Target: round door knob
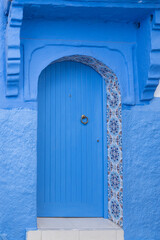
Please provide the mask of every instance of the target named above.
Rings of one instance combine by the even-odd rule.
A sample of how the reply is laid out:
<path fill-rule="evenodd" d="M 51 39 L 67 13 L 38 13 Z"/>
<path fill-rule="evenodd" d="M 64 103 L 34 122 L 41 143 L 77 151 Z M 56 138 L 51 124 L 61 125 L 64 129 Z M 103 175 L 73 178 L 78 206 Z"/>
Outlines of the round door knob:
<path fill-rule="evenodd" d="M 85 125 L 88 123 L 88 117 L 84 115 L 82 115 L 81 118 L 81 123 Z"/>

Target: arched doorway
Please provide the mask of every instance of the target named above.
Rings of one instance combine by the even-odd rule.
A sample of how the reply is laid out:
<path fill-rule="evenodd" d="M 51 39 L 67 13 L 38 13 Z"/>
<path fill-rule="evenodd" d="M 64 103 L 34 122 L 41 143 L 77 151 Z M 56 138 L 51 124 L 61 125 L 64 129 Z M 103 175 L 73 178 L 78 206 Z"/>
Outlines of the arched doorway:
<path fill-rule="evenodd" d="M 38 209 L 40 209 L 40 200 L 43 207 L 45 202 L 52 202 L 55 208 L 52 208 L 54 214 L 51 213 L 51 207 L 47 207 L 46 215 L 38 213 L 39 216 L 53 216 L 102 217 L 107 217 L 122 226 L 122 171 L 121 112 L 121 100 L 118 81 L 114 73 L 102 63 L 95 59 L 90 57 L 78 55 L 74 56 L 62 58 L 54 62 L 45 69 L 41 74 L 39 81 L 39 115 L 43 124 L 39 122 L 38 133 L 38 149 L 41 149 L 38 154 Z M 65 120 L 66 126 L 61 126 L 59 130 L 55 141 L 60 147 L 60 143 L 66 141 L 66 131 L 69 137 L 67 143 L 71 138 L 70 151 L 68 145 L 64 152 L 62 145 L 57 153 L 57 159 L 65 159 L 68 153 L 68 164 L 64 161 L 56 163 L 50 160 L 45 163 L 48 165 L 43 165 L 46 158 L 51 159 L 55 148 L 48 139 L 56 137 L 54 133 L 50 136 L 52 126 L 51 122 L 56 122 L 60 126 L 66 116 L 66 112 L 59 111 L 59 109 L 67 105 L 69 109 L 65 109 L 65 111 L 71 111 L 72 115 Z M 69 79 L 67 85 L 59 80 L 57 84 L 59 89 L 57 92 L 58 96 L 53 104 L 48 104 L 52 102 L 52 87 L 55 83 L 55 78 L 64 79 L 64 75 Z M 82 111 L 84 105 L 92 112 L 88 119 L 88 124 L 84 124 L 80 122 L 80 116 L 89 114 Z M 60 181 L 56 187 L 58 192 L 53 191 L 51 184 L 47 181 L 54 182 Z M 59 172 L 58 176 L 45 169 L 55 169 L 55 163 Z M 53 111 L 53 105 L 56 105 L 57 113 L 49 117 L 48 113 Z M 82 133 L 83 130 L 88 132 L 82 140 L 82 135 L 78 137 L 78 132 Z M 59 215 L 56 213 L 58 205 L 61 210 Z M 52 195 L 60 202 L 56 205 Z M 40 168 L 39 158 L 44 158 Z M 44 150 L 43 144 L 40 140 L 46 141 Z M 65 175 L 70 175 L 70 179 L 66 180 Z M 40 102 L 44 104 L 47 108 L 42 107 Z M 49 131 L 44 133 L 44 123 L 46 124 L 45 131 Z M 47 180 L 41 176 L 46 174 Z M 80 95 L 75 101 L 74 96 Z M 66 197 L 66 206 L 63 202 Z M 81 154 L 75 154 L 80 151 L 81 146 Z M 81 86 L 77 85 L 81 80 Z M 53 175 L 57 177 L 53 181 Z M 91 126 L 92 121 L 96 124 Z M 46 109 L 41 112 L 41 108 Z M 73 122 L 69 128 L 69 123 Z M 89 127 L 93 130 L 89 132 Z M 48 152 L 48 148 L 53 149 Z M 98 175 L 94 173 L 98 170 Z M 90 195 L 90 200 L 86 197 Z M 56 89 L 54 85 L 53 92 Z M 41 99 L 46 97 L 45 101 Z M 89 79 L 84 81 L 81 79 Z M 71 86 L 73 88 L 71 94 Z M 81 141 L 77 140 L 81 137 Z M 86 157 L 82 157 L 83 153 Z M 81 176 L 84 172 L 84 177 Z M 97 165 L 97 158 L 99 165 Z M 68 195 L 65 196 L 66 191 Z M 86 195 L 82 192 L 86 192 Z"/>

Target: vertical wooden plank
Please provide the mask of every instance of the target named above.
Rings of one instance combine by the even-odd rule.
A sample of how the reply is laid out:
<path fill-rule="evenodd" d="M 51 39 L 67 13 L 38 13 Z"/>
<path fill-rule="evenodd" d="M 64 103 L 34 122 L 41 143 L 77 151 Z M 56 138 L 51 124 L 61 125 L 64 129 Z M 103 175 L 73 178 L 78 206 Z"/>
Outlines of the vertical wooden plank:
<path fill-rule="evenodd" d="M 49 66 L 44 71 L 39 82 L 39 108 L 38 119 L 39 124 L 38 131 L 38 161 L 40 162 L 38 166 L 38 212 L 39 216 L 58 217 L 99 217 L 103 216 L 103 150 L 102 145 L 103 141 L 102 130 L 102 80 L 99 74 L 89 67 L 80 63 L 66 61 L 61 63 L 56 63 Z M 83 113 L 89 118 L 89 123 L 85 126 L 79 121 Z"/>
<path fill-rule="evenodd" d="M 50 168 L 51 176 L 50 190 L 51 198 L 51 204 L 52 202 L 54 203 L 56 199 L 56 176 L 55 172 L 56 166 L 56 116 L 55 118 L 56 114 L 56 82 L 55 67 L 51 66 L 51 89 L 50 93 L 51 97 L 51 113 L 50 111 L 51 119 L 51 151 L 51 170 Z"/>
<path fill-rule="evenodd" d="M 45 134 L 45 147 L 46 151 L 45 156 L 45 177 L 44 175 L 45 181 L 45 201 L 48 202 L 50 201 L 50 165 L 50 157 L 51 159 L 50 152 L 51 147 L 50 140 L 50 131 L 51 127 L 50 114 L 50 97 L 51 99 L 50 92 L 50 87 L 51 89 L 50 80 L 50 71 L 51 67 L 49 65 L 49 67 L 45 69 L 45 129 L 46 127 Z"/>
<path fill-rule="evenodd" d="M 60 196 L 61 192 L 61 119 L 61 98 L 61 64 L 56 64 L 56 111 L 55 115 L 56 123 L 56 173 L 55 171 L 56 179 L 56 192 L 55 194 L 56 198 L 56 202 L 60 203 L 61 195 Z"/>
<path fill-rule="evenodd" d="M 60 93 L 61 99 L 61 109 L 60 113 L 61 131 L 61 137 L 60 135 L 61 140 L 61 144 L 60 148 L 61 154 L 61 183 L 60 187 L 61 193 L 61 202 L 64 203 L 65 203 L 66 197 L 65 183 L 66 171 L 66 135 L 66 117 L 65 104 L 65 100 L 66 96 L 65 91 L 66 80 L 64 76 L 66 75 L 66 64 L 64 63 L 62 63 L 61 68 L 61 77 L 60 82 L 61 80 L 61 95 Z"/>
<path fill-rule="evenodd" d="M 72 94 L 71 89 L 71 85 L 70 70 L 70 66 L 68 62 L 65 63 L 66 67 L 66 70 L 64 78 L 65 78 L 66 84 L 66 100 L 65 109 L 66 107 L 65 115 L 66 121 L 65 125 L 66 131 L 66 142 L 65 140 L 66 148 L 66 203 L 68 204 L 71 200 L 71 173 L 70 168 L 71 150 L 71 135 L 70 131 L 71 123 L 71 113 L 70 115 L 71 107 L 71 98 Z"/>
<path fill-rule="evenodd" d="M 81 76 L 82 68 L 81 70 L 82 65 L 79 65 L 79 66 L 78 70 L 76 67 L 76 86 L 75 90 L 76 100 L 76 107 L 77 111 L 75 113 L 76 118 L 75 119 L 76 138 L 76 170 L 75 168 L 76 174 L 76 202 L 80 204 L 81 204 L 82 200 L 82 134 L 81 136 L 82 126 L 80 121 L 81 117 L 81 110 L 82 112 L 81 105 L 81 98 L 82 94 L 81 81 Z M 76 66 L 78 65 L 76 64 L 75 64 Z"/>
<path fill-rule="evenodd" d="M 38 202 L 38 211 L 42 206 L 43 202 L 45 201 L 45 197 L 44 178 L 44 171 L 45 165 L 44 167 L 45 161 L 44 163 L 45 151 L 45 115 L 43 114 L 45 111 L 45 103 L 44 105 L 45 99 L 45 90 L 44 92 L 45 87 L 44 74 L 44 70 L 39 79 L 38 98 L 38 129 L 37 148 L 37 156 L 38 160 L 37 169 L 38 175 L 37 173 L 38 192 L 37 196 Z M 41 132 L 40 130 L 41 128 Z"/>

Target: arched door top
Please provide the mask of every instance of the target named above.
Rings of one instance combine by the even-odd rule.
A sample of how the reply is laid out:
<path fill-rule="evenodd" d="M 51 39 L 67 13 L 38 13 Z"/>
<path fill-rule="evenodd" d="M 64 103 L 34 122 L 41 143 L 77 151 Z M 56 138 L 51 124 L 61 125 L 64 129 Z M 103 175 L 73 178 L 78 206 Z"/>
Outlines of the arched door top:
<path fill-rule="evenodd" d="M 121 226 L 123 225 L 123 187 L 122 152 L 122 127 L 121 106 L 122 108 L 121 100 L 121 96 L 120 89 L 117 77 L 111 69 L 101 62 L 92 57 L 81 55 L 73 55 L 71 56 L 63 57 L 51 63 L 53 64 L 57 62 L 69 61 L 73 61 L 82 63 L 89 66 L 101 75 L 104 80 L 105 86 L 106 102 L 104 102 L 105 107 L 106 111 L 106 118 L 104 119 L 104 123 L 106 126 L 106 133 L 105 133 L 107 141 L 106 147 L 107 149 L 107 156 L 104 156 L 108 159 L 107 164 L 109 166 L 105 166 L 105 172 L 108 176 L 108 192 L 108 218 L 117 224 Z"/>

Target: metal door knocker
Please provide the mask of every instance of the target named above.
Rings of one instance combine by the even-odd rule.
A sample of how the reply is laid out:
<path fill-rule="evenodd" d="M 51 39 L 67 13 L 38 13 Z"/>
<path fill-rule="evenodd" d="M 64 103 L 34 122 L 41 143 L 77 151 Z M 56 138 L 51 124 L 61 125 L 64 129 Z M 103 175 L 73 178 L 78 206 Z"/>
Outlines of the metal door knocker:
<path fill-rule="evenodd" d="M 85 125 L 88 123 L 88 117 L 84 115 L 82 115 L 81 118 L 81 123 Z"/>

